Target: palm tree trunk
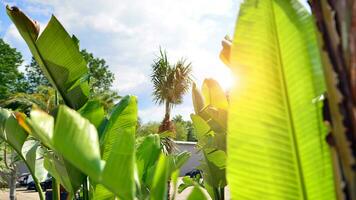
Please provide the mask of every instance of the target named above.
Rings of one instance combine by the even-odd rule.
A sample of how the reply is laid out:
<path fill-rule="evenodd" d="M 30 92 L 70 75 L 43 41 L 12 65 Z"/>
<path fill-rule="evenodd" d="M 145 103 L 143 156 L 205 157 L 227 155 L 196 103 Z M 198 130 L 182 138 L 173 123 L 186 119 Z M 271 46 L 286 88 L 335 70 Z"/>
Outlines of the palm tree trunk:
<path fill-rule="evenodd" d="M 170 106 L 168 101 L 166 101 L 165 108 L 165 120 L 166 118 L 169 122 L 170 120 L 170 113 L 171 111 Z"/>
<path fill-rule="evenodd" d="M 171 109 L 170 105 L 168 101 L 166 101 L 165 106 L 165 116 L 159 128 L 159 133 L 161 133 L 167 131 L 172 131 L 173 129 L 170 119 L 170 115 Z"/>

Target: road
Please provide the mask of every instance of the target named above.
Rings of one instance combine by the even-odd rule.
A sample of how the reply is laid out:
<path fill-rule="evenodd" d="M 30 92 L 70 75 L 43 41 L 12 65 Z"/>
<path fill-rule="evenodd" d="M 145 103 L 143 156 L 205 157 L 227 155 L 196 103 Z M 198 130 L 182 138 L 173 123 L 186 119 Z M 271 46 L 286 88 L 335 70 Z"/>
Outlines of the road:
<path fill-rule="evenodd" d="M 17 193 L 16 191 L 17 196 L 17 200 L 39 200 L 39 198 L 37 192 L 33 191 L 29 191 L 25 189 L 27 188 L 17 188 Z M 189 195 L 192 189 L 191 187 L 186 189 L 181 193 L 176 195 L 176 200 L 186 200 Z M 9 198 L 9 191 L 7 190 L 0 190 L 0 200 L 8 200 Z M 228 191 L 226 191 L 226 198 L 224 199 L 230 199 L 229 196 Z M 181 183 L 181 179 L 180 178 L 178 185 Z M 173 192 L 172 187 L 171 189 L 171 195 Z"/>

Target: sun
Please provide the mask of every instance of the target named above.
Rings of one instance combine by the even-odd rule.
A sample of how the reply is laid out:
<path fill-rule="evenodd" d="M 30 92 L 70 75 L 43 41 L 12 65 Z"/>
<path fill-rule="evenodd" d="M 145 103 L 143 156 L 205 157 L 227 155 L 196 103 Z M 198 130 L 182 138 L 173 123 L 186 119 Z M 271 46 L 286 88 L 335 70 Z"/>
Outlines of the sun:
<path fill-rule="evenodd" d="M 206 69 L 205 68 L 204 72 L 199 73 L 199 79 L 203 81 L 203 80 L 207 78 L 211 78 L 217 81 L 222 88 L 225 92 L 229 91 L 235 83 L 235 79 L 236 79 L 233 75 L 232 71 L 227 67 L 222 64 L 223 65 L 215 65 L 208 68 L 208 70 Z"/>

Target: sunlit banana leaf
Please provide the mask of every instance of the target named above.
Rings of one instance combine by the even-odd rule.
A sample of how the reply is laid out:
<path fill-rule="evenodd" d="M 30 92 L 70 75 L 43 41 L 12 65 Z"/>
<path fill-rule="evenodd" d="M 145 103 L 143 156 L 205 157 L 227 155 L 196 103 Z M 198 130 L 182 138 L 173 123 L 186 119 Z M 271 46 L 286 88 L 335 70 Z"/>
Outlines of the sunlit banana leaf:
<path fill-rule="evenodd" d="M 104 119 L 105 113 L 104 108 L 98 100 L 90 100 L 81 108 L 78 111 L 81 115 L 90 121 L 94 126 L 98 128 L 101 124 Z"/>
<path fill-rule="evenodd" d="M 149 135 L 144 137 L 143 141 L 137 146 L 136 157 L 136 162 L 138 173 L 139 178 L 142 184 L 146 186 L 150 185 L 153 177 L 153 173 L 150 175 L 149 173 L 154 169 L 161 152 L 160 143 L 160 136 L 156 134 L 152 135 Z"/>
<path fill-rule="evenodd" d="M 45 152 L 44 155 L 44 164 L 45 168 L 49 171 L 51 175 L 61 182 L 61 183 L 68 192 L 72 194 L 79 189 L 81 182 L 85 177 L 83 173 L 82 173 L 72 165 L 68 162 L 63 159 L 61 155 L 56 155 L 52 152 Z M 33 110 L 31 113 L 31 120 L 27 119 L 27 125 L 29 129 L 29 133 L 33 136 L 41 141 L 44 145 L 53 149 L 53 140 L 54 118 L 46 113 L 40 110 Z"/>
<path fill-rule="evenodd" d="M 205 200 L 207 199 L 201 188 L 198 186 L 194 186 L 193 190 L 192 190 L 187 199 L 188 200 Z"/>
<path fill-rule="evenodd" d="M 76 39 L 71 37 L 55 17 L 53 16 L 40 36 L 39 35 L 39 24 L 30 19 L 21 11 L 17 8 L 7 6 L 7 13 L 17 28 L 20 34 L 27 44 L 33 56 L 46 76 L 53 86 L 57 88 L 66 104 L 72 108 L 78 109 L 84 105 L 88 99 L 89 91 L 88 81 L 83 81 L 83 77 L 87 77 L 88 71 L 85 61 L 80 53 Z"/>
<path fill-rule="evenodd" d="M 312 101 L 324 92 L 324 86 L 319 53 L 316 43 L 316 38 L 312 18 L 302 5 L 296 0 L 266 0 L 262 1 L 246 0 L 241 6 L 233 41 L 230 61 L 233 74 L 238 80 L 231 90 L 228 129 L 228 178 L 232 199 L 308 199 L 319 200 L 335 199 L 333 177 L 329 149 L 325 141 L 326 130 L 323 125 L 319 103 Z"/>
<path fill-rule="evenodd" d="M 192 93 L 193 105 L 195 113 L 199 113 L 205 106 L 204 98 L 203 96 L 197 87 L 195 83 L 193 83 L 192 89 Z"/>
<path fill-rule="evenodd" d="M 205 79 L 202 88 L 202 94 L 198 89 L 193 88 L 192 93 L 193 99 L 193 103 L 195 107 L 201 103 L 198 102 L 205 102 L 204 108 L 192 115 L 191 116 L 198 140 L 198 148 L 202 151 L 204 158 L 201 162 L 199 168 L 203 171 L 204 185 L 211 198 L 220 199 L 224 198 L 223 194 L 224 188 L 227 184 L 225 172 L 226 170 L 226 139 L 228 107 L 229 107 L 227 98 L 224 91 L 216 81 L 212 79 Z"/>
<path fill-rule="evenodd" d="M 169 164 L 168 157 L 161 153 L 161 154 L 158 161 L 157 166 L 155 170 L 154 178 L 152 183 L 151 190 L 150 199 L 153 200 L 160 200 L 168 198 L 166 197 L 168 189 L 167 187 L 167 183 L 169 176 Z"/>
<path fill-rule="evenodd" d="M 90 122 L 75 111 L 65 106 L 60 105 L 58 109 L 55 122 L 53 125 L 53 117 L 44 112 L 37 110 L 31 110 L 31 118 L 25 118 L 26 124 L 21 124 L 21 125 L 28 128 L 30 134 L 31 134 L 42 142 L 50 147 L 63 157 L 67 161 L 68 161 L 83 172 L 89 175 L 96 180 L 100 180 L 102 169 L 104 164 L 101 160 L 97 130 Z"/>
<path fill-rule="evenodd" d="M 94 186 L 95 188 L 95 190 L 93 190 L 93 199 L 98 200 L 113 200 L 117 199 L 115 195 L 103 185 L 102 184 L 98 184 Z"/>
<path fill-rule="evenodd" d="M 72 110 L 65 106 L 60 106 L 58 112 L 55 125 L 52 142 L 54 149 L 61 154 L 64 158 L 70 162 L 75 166 L 91 177 L 96 180 L 100 180 L 103 164 L 101 160 L 99 145 L 98 136 L 96 129 L 88 120 L 80 116 L 80 114 L 73 110 Z"/>
<path fill-rule="evenodd" d="M 204 101 L 206 105 L 210 105 L 213 107 L 226 110 L 228 107 L 228 102 L 226 98 L 226 96 L 223 90 L 218 83 L 218 82 L 212 79 L 205 79 L 203 83 L 202 89 L 202 93 L 204 97 Z"/>
<path fill-rule="evenodd" d="M 135 157 L 135 136 L 137 121 L 137 99 L 133 96 L 125 96 L 114 108 L 103 134 L 102 143 L 102 157 L 106 162 L 106 166 L 103 173 L 103 178 L 102 182 L 113 192 L 123 199 L 133 199 L 135 195 L 134 167 Z"/>

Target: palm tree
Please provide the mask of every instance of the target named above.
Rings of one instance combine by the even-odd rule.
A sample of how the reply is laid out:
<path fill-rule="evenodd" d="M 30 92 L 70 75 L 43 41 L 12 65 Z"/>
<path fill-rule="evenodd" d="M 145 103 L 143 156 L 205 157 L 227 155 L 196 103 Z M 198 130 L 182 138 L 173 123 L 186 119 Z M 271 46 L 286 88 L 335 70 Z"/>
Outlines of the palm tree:
<path fill-rule="evenodd" d="M 155 103 L 160 105 L 165 104 L 165 116 L 159 128 L 159 132 L 170 131 L 174 130 L 170 120 L 171 109 L 176 105 L 183 103 L 183 95 L 189 90 L 191 83 L 191 73 L 192 69 L 191 67 L 191 63 L 186 63 L 186 60 L 184 59 L 179 60 L 175 65 L 171 65 L 168 61 L 166 51 L 162 51 L 160 48 L 160 54 L 154 61 L 152 65 L 152 70 L 151 79 L 154 85 L 153 96 Z"/>

